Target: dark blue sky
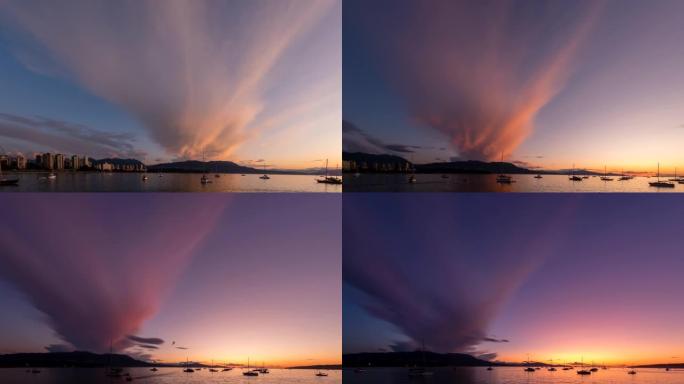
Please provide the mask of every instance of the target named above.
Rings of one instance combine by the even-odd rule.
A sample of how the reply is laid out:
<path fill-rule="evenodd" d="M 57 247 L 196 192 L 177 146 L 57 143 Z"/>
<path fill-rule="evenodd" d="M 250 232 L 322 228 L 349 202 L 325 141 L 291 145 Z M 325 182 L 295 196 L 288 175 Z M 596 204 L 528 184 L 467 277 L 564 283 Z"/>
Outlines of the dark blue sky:
<path fill-rule="evenodd" d="M 248 356 L 277 365 L 339 363 L 341 335 L 341 196 L 312 194 L 104 194 L 33 194 L 9 194 L 0 199 L 0 209 L 7 224 L 0 233 L 0 303 L 0 354 L 78 349 L 105 353 L 112 343 L 117 351 L 164 361 L 224 361 L 245 362 Z M 162 338 L 165 342 L 149 350 L 131 342 L 127 335 Z"/>
<path fill-rule="evenodd" d="M 343 352 L 412 349 L 424 342 L 428 349 L 444 352 L 497 353 L 503 360 L 523 360 L 528 352 L 543 361 L 553 358 L 579 359 L 582 352 L 586 358 L 614 363 L 630 361 L 672 361 L 682 340 L 681 317 L 684 261 L 681 257 L 679 238 L 684 231 L 684 208 L 676 196 L 649 196 L 638 194 L 607 195 L 531 194 L 500 195 L 496 194 L 346 194 L 343 198 Z"/>
<path fill-rule="evenodd" d="M 348 0 L 343 9 L 344 118 L 372 137 L 388 145 L 420 146 L 396 153 L 423 162 L 443 160 L 453 157 L 500 159 L 501 153 L 509 160 L 549 168 L 568 168 L 573 162 L 582 167 L 601 169 L 605 163 L 609 168 L 640 171 L 653 169 L 657 159 L 673 167 L 681 162 L 675 143 L 684 139 L 681 101 L 684 97 L 684 76 L 678 69 L 684 65 L 684 51 L 680 44 L 684 31 L 684 3 L 676 0 L 643 1 L 624 0 L 555 2 L 542 0 L 521 2 L 509 1 L 367 1 Z M 346 149 L 380 152 L 384 148 L 369 144 L 367 138 L 345 134 Z"/>
<path fill-rule="evenodd" d="M 57 5 L 53 2 L 36 0 L 10 0 L 0 3 L 0 143 L 7 152 L 31 155 L 35 152 L 50 151 L 96 157 L 135 157 L 151 163 L 179 158 L 229 159 L 249 164 L 263 158 L 279 168 L 305 168 L 321 165 L 321 159 L 340 160 L 341 72 L 341 0 L 324 0 L 309 4 L 294 0 L 272 1 L 175 1 L 125 0 L 114 2 L 99 0 L 66 0 Z"/>

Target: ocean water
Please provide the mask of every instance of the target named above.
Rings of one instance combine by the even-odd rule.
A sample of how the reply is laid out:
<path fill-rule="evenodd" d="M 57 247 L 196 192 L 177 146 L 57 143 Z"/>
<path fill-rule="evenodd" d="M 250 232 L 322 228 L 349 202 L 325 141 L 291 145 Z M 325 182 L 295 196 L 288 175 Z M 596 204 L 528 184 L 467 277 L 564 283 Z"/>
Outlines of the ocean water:
<path fill-rule="evenodd" d="M 417 383 L 434 384 L 583 384 L 617 384 L 621 383 L 648 384 L 679 384 L 684 383 L 684 370 L 644 369 L 637 369 L 637 375 L 627 375 L 627 369 L 619 368 L 611 368 L 607 370 L 601 370 L 588 376 L 578 375 L 575 370 L 550 372 L 544 369 L 533 372 L 524 372 L 523 367 L 495 367 L 493 371 L 488 371 L 483 367 L 461 367 L 457 368 L 435 368 L 433 376 L 413 378 L 409 377 L 405 368 L 383 368 L 369 369 L 363 373 L 356 373 L 352 370 L 343 370 L 344 384 L 413 384 Z"/>
<path fill-rule="evenodd" d="M 201 174 L 175 173 L 147 173 L 148 180 L 142 181 L 142 173 L 61 172 L 57 173 L 55 179 L 46 179 L 48 173 L 26 172 L 6 174 L 7 177 L 18 176 L 20 181 L 18 186 L 6 186 L 0 187 L 0 192 L 338 192 L 342 192 L 342 185 L 335 185 L 316 183 L 316 176 L 306 175 L 269 175 L 269 180 L 260 179 L 261 174 L 247 174 L 243 177 L 239 174 L 221 174 L 218 178 L 213 174 L 207 174 L 212 182 L 208 184 L 200 184 Z"/>
<path fill-rule="evenodd" d="M 598 177 L 590 177 L 581 181 L 570 181 L 567 175 L 545 175 L 540 179 L 535 179 L 533 175 L 511 175 L 515 182 L 508 184 L 500 184 L 496 182 L 496 174 L 449 174 L 447 178 L 442 178 L 442 174 L 416 174 L 416 183 L 408 183 L 408 175 L 402 174 L 363 174 L 356 176 L 349 174 L 344 175 L 344 192 L 351 192 L 609 192 L 652 192 L 656 193 L 673 192 L 684 192 L 684 184 L 675 183 L 675 188 L 656 188 L 649 185 L 649 181 L 656 181 L 656 178 L 640 177 L 619 182 L 615 176 L 613 181 L 603 181 Z M 666 181 L 668 177 L 663 177 L 660 181 Z"/>
<path fill-rule="evenodd" d="M 206 368 L 192 373 L 184 373 L 181 368 L 161 368 L 156 372 L 152 372 L 147 368 L 131 368 L 125 370 L 133 377 L 132 383 L 166 384 L 223 383 L 228 384 L 235 383 L 292 384 L 296 383 L 307 384 L 342 384 L 342 376 L 339 370 L 324 371 L 330 375 L 326 377 L 317 377 L 314 370 L 282 369 L 271 369 L 269 374 L 261 374 L 257 377 L 251 377 L 243 376 L 240 369 L 233 369 L 232 371 L 211 373 Z M 126 383 L 125 378 L 115 378 L 105 377 L 105 368 L 42 368 L 40 373 L 35 374 L 26 372 L 25 368 L 0 368 L 0 383 L 7 384 L 82 384 Z"/>

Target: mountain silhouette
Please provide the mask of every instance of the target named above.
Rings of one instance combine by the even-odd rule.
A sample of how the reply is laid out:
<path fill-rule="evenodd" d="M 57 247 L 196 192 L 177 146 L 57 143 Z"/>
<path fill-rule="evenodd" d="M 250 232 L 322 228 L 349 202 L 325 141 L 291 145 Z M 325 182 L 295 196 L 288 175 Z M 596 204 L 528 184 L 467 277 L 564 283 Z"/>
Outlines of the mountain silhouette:
<path fill-rule="evenodd" d="M 127 355 L 119 354 L 98 354 L 82 351 L 76 351 L 72 352 L 32 353 L 21 353 L 0 355 L 0 367 L 92 367 L 120 366 L 123 367 L 142 367 L 153 366 L 153 364 L 135 359 Z"/>

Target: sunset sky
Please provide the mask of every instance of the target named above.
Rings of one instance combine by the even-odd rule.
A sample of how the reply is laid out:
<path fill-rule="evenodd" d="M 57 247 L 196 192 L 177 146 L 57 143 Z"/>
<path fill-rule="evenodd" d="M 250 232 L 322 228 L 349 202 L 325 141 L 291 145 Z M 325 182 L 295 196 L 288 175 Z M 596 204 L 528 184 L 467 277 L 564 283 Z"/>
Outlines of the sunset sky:
<path fill-rule="evenodd" d="M 264 164 L 278 168 L 320 167 L 325 157 L 339 163 L 341 152 L 341 1 L 266 0 L 240 1 L 67 0 L 58 3 L 36 0 L 0 0 L 0 143 L 6 152 L 29 154 L 38 151 L 49 151 L 103 158 L 108 156 L 133 157 L 152 163 L 180 159 L 215 159 Z"/>
<path fill-rule="evenodd" d="M 637 195 L 533 195 L 441 194 L 426 195 L 352 194 L 344 196 L 343 352 L 414 350 L 424 341 L 426 349 L 442 352 L 464 352 L 490 359 L 521 362 L 528 356 L 536 361 L 572 362 L 581 360 L 605 364 L 684 363 L 683 303 L 681 296 L 684 285 L 681 273 L 684 268 L 679 239 L 684 228 L 681 218 L 684 210 L 676 197 Z"/>
<path fill-rule="evenodd" d="M 534 1 L 377 1 L 345 0 L 343 20 L 344 119 L 356 128 L 344 131 L 345 150 L 395 154 L 420 162 L 437 162 L 452 159 L 499 160 L 503 152 L 505 160 L 529 167 L 556 169 L 580 168 L 637 171 L 655 171 L 657 161 L 670 174 L 676 166 L 684 170 L 680 147 L 684 139 L 684 52 L 681 43 L 684 31 L 684 2 L 676 0 Z"/>
<path fill-rule="evenodd" d="M 84 350 L 107 353 L 111 339 L 116 351 L 137 357 L 168 362 L 191 361 L 246 363 L 248 357 L 259 364 L 286 366 L 341 363 L 341 257 L 340 198 L 332 196 L 299 194 L 250 195 L 100 194 L 72 194 L 57 196 L 23 194 L 5 196 L 0 203 L 3 219 L 14 224 L 0 231 L 0 303 L 0 353 Z"/>

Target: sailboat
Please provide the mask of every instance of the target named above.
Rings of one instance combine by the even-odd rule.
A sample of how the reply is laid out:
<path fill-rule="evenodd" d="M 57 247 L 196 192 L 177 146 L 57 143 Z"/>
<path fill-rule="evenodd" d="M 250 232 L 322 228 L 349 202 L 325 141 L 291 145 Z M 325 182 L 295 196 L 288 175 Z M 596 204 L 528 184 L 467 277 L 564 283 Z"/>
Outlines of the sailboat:
<path fill-rule="evenodd" d="M 201 178 L 201 184 L 205 185 L 206 184 L 212 183 L 212 180 L 207 176 L 207 172 L 208 172 L 205 167 L 205 171 Z M 203 152 L 203 164 L 205 161 L 205 156 Z"/>
<path fill-rule="evenodd" d="M 110 352 L 108 356 L 108 369 L 106 373 L 107 378 L 108 377 L 122 377 L 122 373 L 123 369 L 119 367 L 112 367 L 112 363 L 113 347 L 112 341 L 110 339 Z"/>
<path fill-rule="evenodd" d="M 342 179 L 338 177 L 329 176 L 328 173 L 328 159 L 326 159 L 325 172 L 325 174 L 323 178 L 316 179 L 317 183 L 332 184 L 342 184 Z"/>
<path fill-rule="evenodd" d="M 187 356 L 186 358 L 186 367 L 183 371 L 183 372 L 188 373 L 193 373 L 195 369 L 189 368 L 189 362 Z"/>
<path fill-rule="evenodd" d="M 582 181 L 583 179 L 583 178 L 576 175 L 575 174 L 575 164 L 573 164 L 571 176 L 569 178 L 570 181 Z"/>
<path fill-rule="evenodd" d="M 680 177 L 677 177 L 677 168 L 675 168 L 674 174 L 674 178 L 669 179 L 669 181 L 678 182 L 680 183 L 684 181 L 684 178 Z"/>
<path fill-rule="evenodd" d="M 579 370 L 578 369 L 577 374 L 582 375 L 591 375 L 591 371 L 589 370 L 584 369 L 583 358 L 582 356 L 581 365 L 581 370 Z"/>
<path fill-rule="evenodd" d="M 422 367 L 418 367 L 410 368 L 408 372 L 409 377 L 431 376 L 435 373 L 431 371 L 430 371 L 425 368 L 426 363 L 425 354 L 425 347 L 423 342 L 423 346 L 421 351 L 422 353 L 423 365 Z"/>
<path fill-rule="evenodd" d="M 212 359 L 211 364 L 211 366 L 209 370 L 211 372 L 218 372 L 218 370 L 214 368 L 214 362 Z"/>
<path fill-rule="evenodd" d="M 250 370 L 250 368 L 249 357 L 248 360 L 247 371 L 243 371 L 242 374 L 245 376 L 258 376 L 259 374 L 259 372 L 255 370 Z"/>
<path fill-rule="evenodd" d="M 260 179 L 267 180 L 271 178 L 264 172 L 266 172 L 265 168 L 266 166 L 264 163 L 263 167 L 264 173 L 261 177 L 260 175 Z"/>
<path fill-rule="evenodd" d="M 506 184 L 511 184 L 513 181 L 511 176 L 502 173 L 497 176 L 496 181 L 497 183 Z M 501 162 L 503 166 L 503 152 L 501 155 Z"/>
<path fill-rule="evenodd" d="M 557 370 L 553 365 L 553 359 L 550 360 L 552 366 L 546 370 L 550 371 L 557 371 Z"/>
<path fill-rule="evenodd" d="M 619 179 L 617 180 L 621 181 L 630 180 L 634 177 L 627 175 L 624 174 L 624 169 L 622 169 L 621 175 Z"/>
<path fill-rule="evenodd" d="M 600 180 L 605 181 L 613 181 L 613 178 L 609 177 L 608 178 L 607 172 L 607 168 L 604 164 L 604 174 L 601 178 L 600 176 Z"/>
<path fill-rule="evenodd" d="M 17 185 L 20 179 L 16 178 L 9 178 L 3 177 L 1 163 L 0 165 L 0 186 L 6 186 Z"/>
<path fill-rule="evenodd" d="M 595 366 L 594 362 L 592 360 L 592 368 L 589 370 L 592 372 L 598 372 L 599 369 Z"/>
<path fill-rule="evenodd" d="M 411 163 L 410 161 L 411 167 L 410 171 L 411 173 L 408 179 L 408 183 L 413 184 L 417 182 L 417 179 L 415 173 L 415 167 L 413 161 L 413 156 L 411 156 Z"/>
<path fill-rule="evenodd" d="M 529 354 L 527 356 L 526 364 L 529 366 L 523 370 L 526 372 L 536 372 L 536 370 L 532 367 L 528 365 L 530 365 L 530 361 Z"/>
<path fill-rule="evenodd" d="M 319 370 L 315 375 L 316 376 L 320 377 L 324 377 L 328 376 L 328 374 Z"/>
<path fill-rule="evenodd" d="M 659 164 L 658 162 L 657 171 L 657 181 L 655 182 L 649 182 L 650 187 L 665 188 L 674 188 L 674 183 L 664 181 L 660 181 L 659 174 Z"/>
<path fill-rule="evenodd" d="M 259 372 L 263 374 L 267 374 L 271 372 L 265 367 L 265 363 L 263 361 L 262 363 L 262 367 L 258 369 L 258 373 Z"/>

